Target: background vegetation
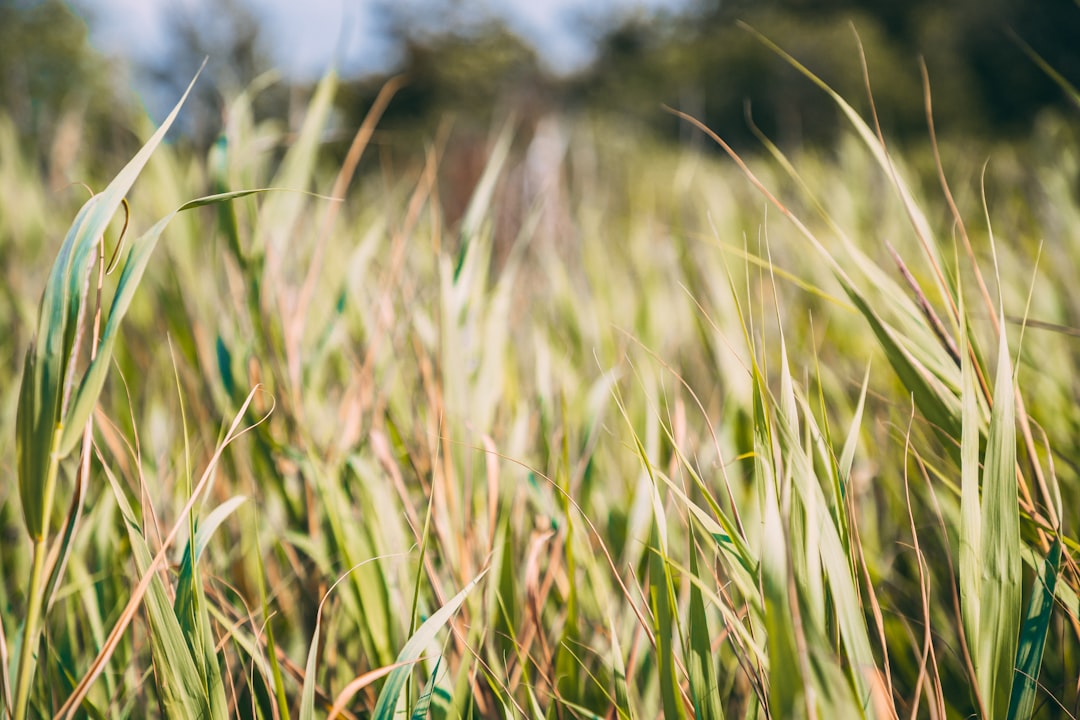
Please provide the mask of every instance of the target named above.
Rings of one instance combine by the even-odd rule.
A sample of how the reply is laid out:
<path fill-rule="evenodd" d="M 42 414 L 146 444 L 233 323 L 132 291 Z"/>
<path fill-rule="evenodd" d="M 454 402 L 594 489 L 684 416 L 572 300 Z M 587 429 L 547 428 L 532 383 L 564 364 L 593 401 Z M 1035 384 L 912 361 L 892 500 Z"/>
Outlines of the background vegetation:
<path fill-rule="evenodd" d="M 1069 108 L 1030 110 L 1028 136 L 934 143 L 877 131 L 877 117 L 926 112 L 920 95 L 861 96 L 854 107 L 765 40 L 743 29 L 740 42 L 773 56 L 799 94 L 833 108 L 829 145 L 759 138 L 759 153 L 720 155 L 652 133 L 652 121 L 596 107 L 568 113 L 559 87 L 527 113 L 493 80 L 484 112 L 425 122 L 394 108 L 427 97 L 433 114 L 448 111 L 435 90 L 476 65 L 430 62 L 445 78 L 417 96 L 393 82 L 376 98 L 329 75 L 287 119 L 272 112 L 282 90 L 259 81 L 229 100 L 215 141 L 161 143 L 165 129 L 122 113 L 100 136 L 18 119 L 0 124 L 0 262 L 6 379 L 0 386 L 0 507 L 3 712 L 19 717 L 461 717 L 1075 717 L 1080 699 L 1077 546 L 1080 303 L 1074 292 L 1080 198 L 1080 138 Z M 677 131 L 723 151 L 726 141 L 684 115 Z M 854 81 L 861 77 L 857 44 L 845 34 Z M 98 193 L 53 183 L 74 174 Z M 1065 77 L 1055 92 L 1076 99 Z"/>
<path fill-rule="evenodd" d="M 787 149 L 834 142 L 841 123 L 835 111 L 797 73 L 736 25 L 741 21 L 759 29 L 799 57 L 859 108 L 865 111 L 862 75 L 853 57 L 850 26 L 854 23 L 866 48 L 885 127 L 896 142 L 925 140 L 918 58 L 924 57 L 936 89 L 935 110 L 943 135 L 973 141 L 1027 137 L 1040 111 L 1071 107 L 1069 95 L 1031 59 L 1035 55 L 1075 85 L 1080 75 L 1075 39 L 1080 33 L 1080 9 L 1073 0 L 1055 0 L 1034 4 L 1020 0 L 894 3 L 880 0 L 695 0 L 682 13 L 633 11 L 612 15 L 583 7 L 576 24 L 580 32 L 595 39 L 596 57 L 590 65 L 567 76 L 553 75 L 543 56 L 499 22 L 478 20 L 468 6 L 441 0 L 420 3 L 379 4 L 382 27 L 401 50 L 399 64 L 385 77 L 344 78 L 335 102 L 350 128 L 358 124 L 389 75 L 405 74 L 409 81 L 383 119 L 382 133 L 409 130 L 409 142 L 430 134 L 448 113 L 483 128 L 512 106 L 526 114 L 553 109 L 612 114 L 668 139 L 699 137 L 661 109 L 666 104 L 695 114 L 742 150 L 756 152 L 759 146 L 745 119 L 749 103 L 756 124 Z M 153 58 L 132 69 L 103 58 L 88 44 L 84 16 L 94 23 L 94 5 L 51 0 L 0 0 L 0 100 L 24 136 L 47 146 L 59 118 L 74 111 L 89 113 L 83 126 L 97 134 L 128 126 L 137 107 L 128 101 L 132 81 L 152 91 L 154 111 L 162 115 L 208 55 L 209 69 L 181 122 L 185 134 L 205 148 L 220 132 L 226 100 L 271 67 L 258 16 L 243 0 L 222 0 L 208 13 L 179 4 L 168 11 L 171 33 Z M 257 115 L 281 118 L 297 108 L 296 93 L 281 85 L 258 96 Z M 90 147 L 112 150 L 97 137 Z"/>

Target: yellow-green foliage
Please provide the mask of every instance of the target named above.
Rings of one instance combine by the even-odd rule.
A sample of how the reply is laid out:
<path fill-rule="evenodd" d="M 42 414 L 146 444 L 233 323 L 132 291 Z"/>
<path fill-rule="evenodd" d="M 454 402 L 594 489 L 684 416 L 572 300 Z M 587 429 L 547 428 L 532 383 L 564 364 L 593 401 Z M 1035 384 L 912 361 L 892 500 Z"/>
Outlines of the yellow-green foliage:
<path fill-rule="evenodd" d="M 1079 151 L 1075 128 L 1047 119 L 1043 137 L 972 159 L 961 146 L 942 147 L 945 190 L 929 149 L 901 158 L 883 145 L 872 124 L 823 86 L 852 129 L 832 151 L 785 156 L 770 144 L 753 160 L 659 146 L 607 119 L 548 117 L 528 131 L 510 122 L 495 128 L 472 199 L 459 225 L 448 225 L 439 205 L 454 136 L 433 136 L 430 148 L 385 148 L 381 170 L 362 156 L 373 125 L 364 125 L 340 168 L 326 161 L 336 78 L 318 85 L 299 129 L 253 121 L 253 90 L 233 100 L 224 132 L 206 161 L 154 139 L 79 215 L 66 194 L 47 191 L 0 122 L 0 255 L 6 295 L 0 353 L 13 362 L 0 390 L 0 453 L 11 480 L 0 488 L 5 710 L 20 716 L 389 717 L 737 717 L 1052 716 L 1077 702 L 1077 542 L 1067 509 L 1080 500 L 1075 272 Z M 116 273 L 97 282 L 117 232 L 96 243 L 127 194 L 134 238 Z"/>

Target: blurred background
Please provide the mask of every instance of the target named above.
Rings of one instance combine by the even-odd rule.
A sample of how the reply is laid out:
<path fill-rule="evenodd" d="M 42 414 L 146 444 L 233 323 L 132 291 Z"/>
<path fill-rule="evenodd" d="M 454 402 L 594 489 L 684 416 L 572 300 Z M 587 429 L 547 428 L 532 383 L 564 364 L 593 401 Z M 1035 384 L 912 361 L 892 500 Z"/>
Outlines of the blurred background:
<path fill-rule="evenodd" d="M 410 148 L 452 117 L 455 133 L 488 135 L 493 123 L 511 114 L 527 121 L 551 112 L 604 115 L 625 126 L 675 142 L 701 142 L 701 137 L 664 110 L 665 104 L 698 116 L 743 152 L 755 149 L 754 125 L 787 150 L 831 143 L 841 124 L 824 96 L 738 23 L 751 25 L 824 78 L 860 109 L 867 107 L 855 31 L 865 48 L 874 95 L 885 128 L 894 142 L 925 141 L 927 133 L 918 58 L 929 67 L 938 135 L 971 144 L 1029 137 L 1044 114 L 1076 118 L 1067 84 L 1080 85 L 1080 5 L 1074 0 L 913 0 L 901 3 L 885 0 L 507 0 L 467 2 L 448 0 L 107 0 L 0 0 L 0 105 L 26 147 L 39 147 L 40 163 L 62 163 L 64 152 L 123 151 L 136 145 L 132 119 L 145 111 L 160 120 L 206 57 L 209 65 L 182 120 L 181 137 L 199 149 L 207 149 L 221 128 L 226 99 L 273 69 L 281 77 L 258 94 L 257 113 L 285 119 L 303 107 L 314 81 L 334 66 L 345 82 L 336 99 L 343 146 L 387 78 L 404 72 L 408 80 L 382 121 L 377 141 Z"/>

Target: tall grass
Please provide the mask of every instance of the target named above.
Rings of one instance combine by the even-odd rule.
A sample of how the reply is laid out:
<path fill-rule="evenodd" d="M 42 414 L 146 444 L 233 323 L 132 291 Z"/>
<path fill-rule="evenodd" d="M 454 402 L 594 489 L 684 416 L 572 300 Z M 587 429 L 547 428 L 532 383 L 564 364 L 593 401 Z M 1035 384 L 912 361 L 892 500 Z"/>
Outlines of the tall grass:
<path fill-rule="evenodd" d="M 439 203 L 446 137 L 376 172 L 368 143 L 395 86 L 384 91 L 337 168 L 324 160 L 337 80 L 329 75 L 314 92 L 301 128 L 253 120 L 255 88 L 233 100 L 224 133 L 206 161 L 159 142 L 173 115 L 110 185 L 76 214 L 63 208 L 75 191 L 48 192 L 0 125 L 0 255 L 8 297 L 3 356 L 27 360 L 3 387 L 0 441 L 10 478 L 0 493 L 4 711 L 16 717 L 601 717 L 1032 717 L 1077 713 L 1077 541 L 1068 510 L 1078 501 L 1077 305 L 1071 268 L 1080 209 L 1076 128 L 1047 119 L 1029 145 L 971 158 L 959 144 L 895 154 L 878 128 L 789 57 L 833 101 L 852 130 L 831 153 L 784 154 L 766 141 L 760 158 L 720 157 L 655 145 L 611 121 L 546 118 L 530 136 L 509 122 L 494 128 L 484 171 L 461 222 L 448 224 Z M 104 273 L 125 195 L 132 226 L 115 275 Z M 43 248 L 60 248 L 49 276 Z"/>

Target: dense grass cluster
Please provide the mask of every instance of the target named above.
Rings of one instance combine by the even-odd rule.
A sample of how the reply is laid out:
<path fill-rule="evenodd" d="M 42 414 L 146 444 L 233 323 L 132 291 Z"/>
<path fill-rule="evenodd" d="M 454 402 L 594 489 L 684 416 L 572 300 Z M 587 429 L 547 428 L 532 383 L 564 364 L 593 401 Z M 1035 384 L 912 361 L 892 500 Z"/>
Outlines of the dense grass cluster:
<path fill-rule="evenodd" d="M 1075 127 L 1047 119 L 1029 145 L 974 157 L 961 145 L 890 153 L 884 137 L 833 95 L 851 130 L 833 152 L 786 157 L 773 147 L 753 161 L 657 147 L 614 124 L 549 117 L 524 134 L 512 121 L 494 129 L 475 190 L 460 220 L 444 214 L 446 135 L 403 162 L 384 149 L 380 171 L 368 147 L 387 91 L 336 168 L 325 162 L 335 80 L 329 76 L 314 92 L 301 127 L 253 121 L 250 93 L 232 101 L 225 133 L 206 160 L 159 143 L 165 129 L 81 211 L 82 188 L 49 189 L 0 123 L 0 264 L 3 314 L 0 452 L 6 480 L 0 488 L 3 713 L 21 717 L 606 717 L 1057 717 L 1077 712 L 1080 641 L 1075 503 L 1080 502 L 1080 350 L 1076 258 L 1080 257 L 1080 147 Z M 123 218 L 131 217 L 116 263 L 109 262 Z"/>

